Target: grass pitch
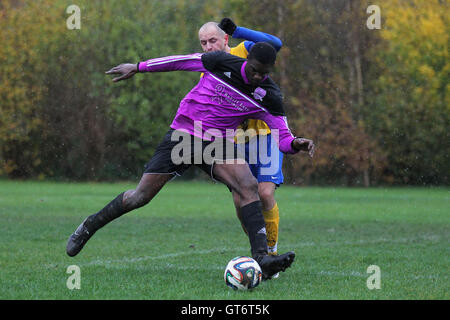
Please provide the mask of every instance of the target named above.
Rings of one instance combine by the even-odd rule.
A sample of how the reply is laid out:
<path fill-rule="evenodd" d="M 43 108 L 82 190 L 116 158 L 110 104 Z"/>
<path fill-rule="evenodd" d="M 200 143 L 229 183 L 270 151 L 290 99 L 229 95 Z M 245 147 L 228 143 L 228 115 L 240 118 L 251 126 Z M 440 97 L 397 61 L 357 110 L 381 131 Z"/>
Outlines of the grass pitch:
<path fill-rule="evenodd" d="M 224 185 L 204 182 L 171 181 L 151 203 L 114 221 L 96 233 L 78 256 L 71 258 L 65 254 L 66 240 L 86 216 L 96 212 L 121 192 L 135 187 L 135 183 L 61 183 L 0 181 L 0 299 L 7 299 L 245 299 L 450 299 L 449 237 L 450 215 L 449 189 L 439 188 L 306 188 L 283 186 L 275 192 L 280 210 L 279 253 L 293 250 L 298 254 L 292 266 L 277 279 L 264 282 L 254 290 L 245 292 L 234 291 L 226 286 L 223 279 L 224 268 L 230 259 L 239 255 L 249 255 L 249 243 L 237 220 L 229 191 Z M 68 290 L 67 281 L 71 275 L 66 270 L 71 264 L 80 267 L 80 289 Z M 367 280 L 374 273 L 366 273 L 370 265 L 379 266 L 381 289 L 368 290 Z"/>

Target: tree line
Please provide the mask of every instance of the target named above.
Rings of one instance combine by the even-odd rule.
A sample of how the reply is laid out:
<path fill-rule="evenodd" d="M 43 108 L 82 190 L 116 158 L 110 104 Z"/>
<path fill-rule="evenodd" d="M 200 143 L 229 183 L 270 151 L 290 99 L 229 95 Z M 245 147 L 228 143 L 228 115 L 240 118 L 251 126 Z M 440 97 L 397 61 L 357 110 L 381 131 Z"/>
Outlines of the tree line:
<path fill-rule="evenodd" d="M 168 1 L 77 1 L 81 17 L 79 29 L 69 29 L 67 21 L 72 14 L 66 11 L 73 1 L 8 1 L 0 3 L 0 176 L 12 178 L 91 180 L 134 179 L 141 175 L 143 166 L 150 158 L 172 120 L 181 99 L 198 82 L 198 74 L 181 72 L 135 76 L 133 80 L 115 84 L 103 72 L 122 62 L 135 62 L 166 55 L 200 52 L 197 33 L 203 23 L 229 17 L 239 25 L 273 34 L 283 41 L 273 77 L 282 89 L 290 127 L 295 134 L 313 138 L 318 146 L 313 160 L 300 156 L 285 156 L 284 171 L 287 182 L 297 184 L 371 185 L 384 184 L 448 184 L 450 140 L 448 136 L 450 105 L 448 37 L 450 32 L 447 1 L 391 0 L 380 3 L 381 28 L 372 30 L 367 27 L 369 1 L 286 0 L 282 1 L 259 0 L 201 1 L 174 0 Z M 233 46 L 241 40 L 232 39 Z"/>

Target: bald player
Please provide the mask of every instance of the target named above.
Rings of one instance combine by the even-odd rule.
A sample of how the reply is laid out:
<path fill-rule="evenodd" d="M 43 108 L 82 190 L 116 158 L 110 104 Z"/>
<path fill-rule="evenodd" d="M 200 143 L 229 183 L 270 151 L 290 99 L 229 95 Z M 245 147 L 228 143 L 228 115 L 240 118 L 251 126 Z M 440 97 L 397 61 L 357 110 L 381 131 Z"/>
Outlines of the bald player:
<path fill-rule="evenodd" d="M 245 143 L 245 150 L 246 160 L 250 168 L 252 173 L 258 182 L 258 192 L 261 200 L 264 218 L 266 225 L 268 248 L 269 254 L 277 254 L 279 226 L 279 211 L 277 203 L 275 199 L 275 189 L 283 183 L 284 179 L 282 172 L 282 166 L 283 154 L 273 140 L 269 127 L 264 121 L 255 119 L 249 119 L 238 127 L 246 132 L 242 135 L 237 135 L 236 140 L 237 143 Z M 280 39 L 272 35 L 262 32 L 238 26 L 229 18 L 224 18 L 220 23 L 212 22 L 205 23 L 199 30 L 199 36 L 200 44 L 204 52 L 222 51 L 242 58 L 247 59 L 248 53 L 256 42 L 266 42 L 270 44 L 278 51 L 282 48 L 282 43 Z M 239 196 L 236 192 L 232 191 L 233 199 L 238 217 L 242 223 L 242 219 L 240 210 L 241 204 L 241 200 Z M 229 46 L 230 37 L 244 40 L 234 47 Z M 265 150 L 260 152 L 259 147 L 262 143 L 266 144 L 267 155 L 260 156 Z M 268 157 L 270 162 L 264 161 Z M 257 152 L 250 154 L 252 150 Z"/>

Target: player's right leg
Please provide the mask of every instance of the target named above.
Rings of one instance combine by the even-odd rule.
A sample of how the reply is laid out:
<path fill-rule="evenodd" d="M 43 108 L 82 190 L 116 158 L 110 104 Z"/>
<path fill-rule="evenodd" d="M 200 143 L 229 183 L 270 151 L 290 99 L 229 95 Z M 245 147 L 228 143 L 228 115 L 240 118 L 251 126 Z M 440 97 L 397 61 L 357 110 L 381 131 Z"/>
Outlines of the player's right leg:
<path fill-rule="evenodd" d="M 136 189 L 127 191 L 120 194 L 100 211 L 86 218 L 69 238 L 66 249 L 67 254 L 72 257 L 78 254 L 82 249 L 86 243 L 94 234 L 94 233 L 107 224 L 117 218 L 126 213 L 143 206 L 149 202 L 174 175 L 168 174 L 152 174 L 144 173 Z"/>
<path fill-rule="evenodd" d="M 258 185 L 247 164 L 225 163 L 216 163 L 213 168 L 213 172 L 214 178 L 224 183 L 239 195 L 241 203 L 240 211 L 243 225 L 248 234 L 250 242 L 252 257 L 260 264 L 263 274 L 263 279 L 269 279 L 275 274 L 288 268 L 294 260 L 295 256 L 295 252 L 290 252 L 277 256 L 268 255 L 268 251 L 264 217 L 263 219 L 261 202 L 258 195 Z"/>
<path fill-rule="evenodd" d="M 257 148 L 258 154 L 256 163 L 252 165 L 255 167 L 256 174 L 255 176 L 258 181 L 258 190 L 263 209 L 263 215 L 266 223 L 266 227 L 269 250 L 269 254 L 277 254 L 278 235 L 279 227 L 279 213 L 278 206 L 275 199 L 275 189 L 282 184 L 284 179 L 282 171 L 283 153 L 279 152 L 278 144 L 270 132 L 268 135 L 259 135 L 257 141 L 258 143 Z"/>

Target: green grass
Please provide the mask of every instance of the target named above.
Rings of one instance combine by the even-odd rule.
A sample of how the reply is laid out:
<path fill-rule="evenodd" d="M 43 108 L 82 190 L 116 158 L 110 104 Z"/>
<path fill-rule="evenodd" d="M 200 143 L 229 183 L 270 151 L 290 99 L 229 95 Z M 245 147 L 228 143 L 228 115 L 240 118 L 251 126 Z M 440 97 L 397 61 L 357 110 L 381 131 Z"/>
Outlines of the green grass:
<path fill-rule="evenodd" d="M 170 182 L 150 204 L 118 219 L 96 233 L 79 255 L 73 258 L 68 257 L 65 252 L 67 238 L 86 216 L 99 210 L 119 193 L 134 187 L 135 183 L 61 183 L 0 181 L 0 299 L 298 299 L 449 299 L 449 236 L 450 214 L 449 189 L 441 188 L 305 188 L 285 186 L 276 191 L 281 216 L 280 227 L 279 252 L 294 250 L 297 254 L 295 264 L 277 279 L 264 282 L 253 291 L 235 292 L 224 285 L 223 270 L 228 261 L 235 256 L 249 254 L 249 243 L 236 217 L 230 194 L 225 186 L 219 184 L 196 182 Z M 81 271 L 81 290 L 70 290 L 65 286 L 69 276 L 66 272 L 68 265 L 78 265 Z M 369 290 L 366 285 L 369 265 L 378 265 L 381 271 L 381 289 Z"/>

